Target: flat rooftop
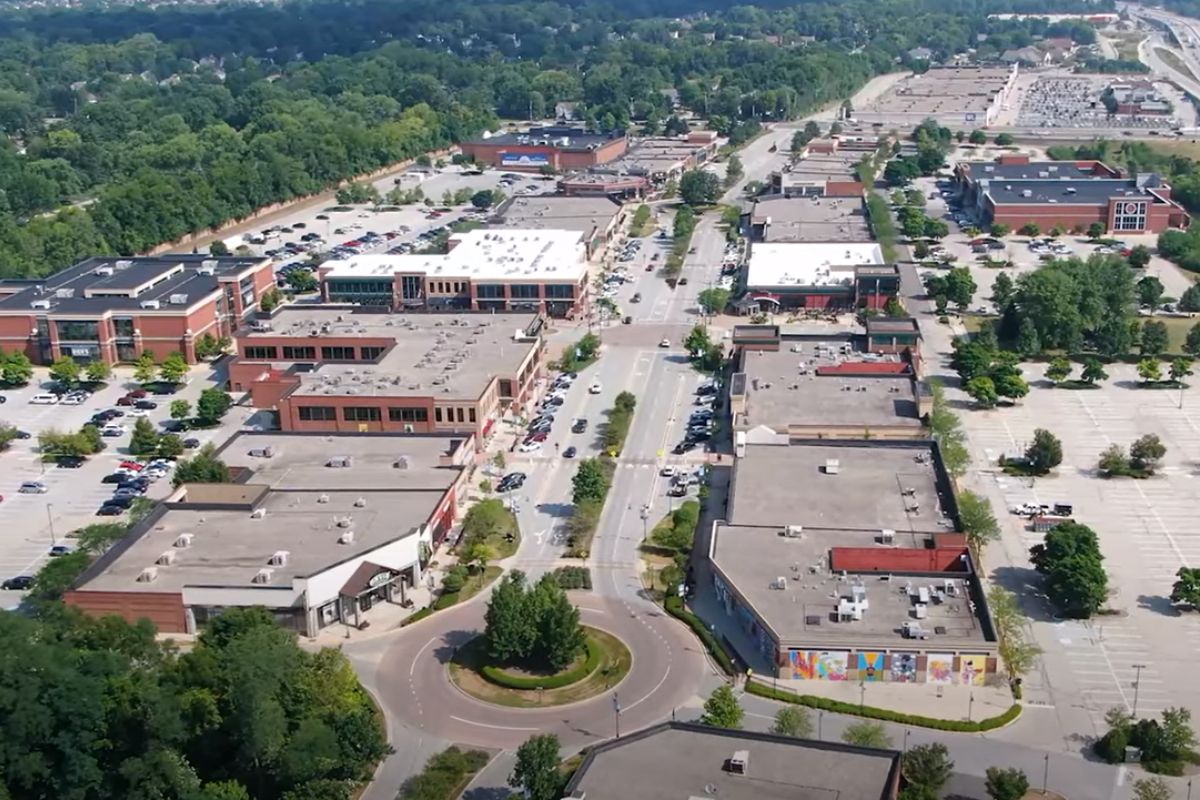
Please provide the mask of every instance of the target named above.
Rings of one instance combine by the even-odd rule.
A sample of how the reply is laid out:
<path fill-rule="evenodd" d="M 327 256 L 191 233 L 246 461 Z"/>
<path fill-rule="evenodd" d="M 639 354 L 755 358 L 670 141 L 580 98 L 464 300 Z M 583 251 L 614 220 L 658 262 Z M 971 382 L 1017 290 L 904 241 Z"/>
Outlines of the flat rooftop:
<path fill-rule="evenodd" d="M 706 148 L 705 144 L 688 142 L 683 139 L 676 139 L 664 137 L 649 137 L 632 142 L 628 151 L 621 157 L 598 167 L 592 167 L 593 171 L 610 173 L 615 172 L 628 172 L 632 174 L 645 174 L 669 171 L 687 159 L 703 152 Z"/>
<path fill-rule="evenodd" d="M 791 183 L 830 180 L 857 180 L 857 167 L 863 156 L 862 152 L 849 151 L 842 153 L 812 153 L 796 162 L 789 171 L 782 173 L 784 185 Z"/>
<path fill-rule="evenodd" d="M 1009 184 L 992 181 L 985 192 L 997 204 L 1014 204 L 1018 205 L 1072 203 L 1107 204 L 1110 199 L 1121 198 L 1149 200 L 1153 204 L 1161 204 L 1163 200 L 1143 187 L 1139 187 L 1134 179 L 1101 179 L 1092 178 L 1083 180 L 1057 179 L 1015 181 Z"/>
<path fill-rule="evenodd" d="M 764 235 L 769 243 L 817 242 L 869 242 L 872 238 L 863 201 L 856 198 L 793 198 L 776 197 L 757 201 L 752 212 L 752 224 L 770 224 Z"/>
<path fill-rule="evenodd" d="M 537 127 L 524 132 L 495 133 L 470 141 L 469 144 L 497 146 L 513 145 L 532 146 L 550 146 L 563 151 L 585 151 L 624 137 L 624 132 L 618 131 L 603 133 L 591 133 L 582 128 L 559 126 Z"/>
<path fill-rule="evenodd" d="M 557 282 L 576 283 L 586 271 L 586 250 L 580 229 L 535 229 L 487 228 L 451 235 L 451 250 L 445 255 L 383 254 L 361 255 L 325 262 L 322 266 L 327 278 L 392 278 L 396 273 L 421 274 L 430 277 L 463 278 L 478 282 Z"/>
<path fill-rule="evenodd" d="M 551 196 L 528 197 L 518 196 L 509 202 L 499 211 L 498 220 L 492 226 L 502 230 L 506 228 L 529 230 L 549 229 L 574 231 L 587 236 L 597 229 L 606 230 L 622 207 L 606 197 L 561 197 Z"/>
<path fill-rule="evenodd" d="M 906 368 L 898 356 L 855 352 L 852 345 L 843 340 L 783 342 L 779 351 L 746 351 L 743 357 L 741 370 L 745 373 L 746 416 L 737 422 L 738 427 L 765 425 L 775 430 L 785 430 L 790 426 L 856 426 L 863 429 L 900 426 L 918 431 L 922 427 L 914 394 L 914 377 L 910 374 L 882 374 L 866 377 L 855 374 L 819 375 L 819 371 L 830 368 L 851 369 L 860 361 L 862 371 Z"/>
<path fill-rule="evenodd" d="M 44 278 L 0 280 L 0 311 L 34 312 L 56 314 L 85 313 L 102 313 L 107 310 L 147 312 L 176 309 L 179 313 L 218 290 L 219 278 L 239 275 L 268 261 L 257 257 L 215 257 L 187 254 L 166 254 L 152 257 L 92 257 Z M 158 302 L 158 309 L 144 307 L 147 302 Z"/>
<path fill-rule="evenodd" d="M 724 800 L 881 800 L 899 768 L 899 752 L 882 750 L 674 722 L 657 726 L 593 747 L 564 792 L 597 800 L 625 800 L 631 796 L 630 786 L 636 786 L 636 796 L 644 800 L 685 800 L 689 798 L 720 798 Z M 748 768 L 745 774 L 732 774 L 725 765 L 737 750 L 748 752 Z"/>
<path fill-rule="evenodd" d="M 908 114 L 981 112 L 986 110 L 1008 81 L 1012 71 L 1011 67 L 935 67 L 924 73 L 905 78 L 872 102 L 854 111 L 869 114 L 903 113 Z"/>
<path fill-rule="evenodd" d="M 774 243 L 752 243 L 746 273 L 746 285 L 750 287 L 804 286 L 833 286 L 853 281 L 853 266 L 882 264 L 884 260 L 880 246 L 872 242 Z"/>
<path fill-rule="evenodd" d="M 988 179 L 992 181 L 997 180 L 1012 180 L 1059 179 L 1091 180 L 1098 177 L 1094 167 L 1090 162 L 1079 163 L 1072 161 L 1032 161 L 1028 163 L 1000 163 L 996 161 L 968 161 L 957 164 L 972 180 Z"/>
<path fill-rule="evenodd" d="M 535 314 L 431 314 L 395 315 L 386 313 L 356 312 L 353 308 L 288 306 L 274 316 L 271 331 L 245 331 L 238 335 L 251 343 L 257 338 L 297 337 L 319 349 L 323 339 L 348 337 L 389 339 L 395 342 L 377 362 L 348 364 L 325 362 L 312 372 L 298 372 L 301 383 L 292 396 L 330 395 L 392 396 L 415 392 L 427 395 L 437 391 L 457 397 L 477 398 L 497 374 L 515 374 L 540 341 L 540 318 Z"/>
<path fill-rule="evenodd" d="M 804 525 L 806 530 L 821 529 L 839 532 L 861 531 L 875 534 L 885 529 L 903 533 L 927 534 L 952 532 L 955 526 L 944 510 L 954 508 L 952 499 L 941 495 L 948 487 L 940 487 L 930 446 L 926 443 L 884 444 L 848 442 L 840 444 L 797 443 L 792 445 L 750 444 L 745 447 L 745 456 L 737 459 L 728 516 L 730 523 L 745 526 L 769 526 Z M 829 462 L 837 462 L 836 475 L 828 471 Z"/>
<path fill-rule="evenodd" d="M 87 591 L 178 592 L 187 587 L 247 587 L 292 589 L 293 581 L 321 571 L 397 539 L 416 534 L 429 519 L 462 470 L 457 466 L 436 467 L 452 440 L 446 437 L 373 437 L 270 435 L 238 435 L 222 451 L 231 463 L 261 468 L 246 484 L 200 485 L 192 497 L 186 485 L 177 490 L 139 533 L 117 545 L 92 566 L 76 586 Z M 279 460 L 250 458 L 244 451 L 269 444 L 277 449 Z M 347 455 L 354 460 L 350 467 L 328 466 L 330 457 Z M 137 580 L 151 566 L 157 570 L 153 581 Z M 276 553 L 287 553 L 282 563 L 270 564 Z M 350 544 L 339 541 L 346 531 L 354 531 Z M 184 533 L 192 535 L 186 546 L 178 546 Z M 164 564 L 163 553 L 174 553 Z"/>

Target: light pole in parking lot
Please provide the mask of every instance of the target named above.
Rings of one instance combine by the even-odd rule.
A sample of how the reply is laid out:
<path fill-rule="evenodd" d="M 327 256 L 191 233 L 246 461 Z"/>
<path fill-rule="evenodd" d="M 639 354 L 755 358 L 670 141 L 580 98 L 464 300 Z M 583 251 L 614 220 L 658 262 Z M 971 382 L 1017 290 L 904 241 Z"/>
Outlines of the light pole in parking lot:
<path fill-rule="evenodd" d="M 643 543 L 647 538 L 647 528 L 649 513 L 649 504 L 643 504 L 640 515 L 643 525 Z"/>
<path fill-rule="evenodd" d="M 1143 669 L 1147 668 L 1147 665 L 1140 663 L 1136 663 L 1130 666 L 1136 670 L 1135 679 L 1133 683 L 1134 693 L 1134 697 L 1132 709 L 1132 714 L 1133 718 L 1137 719 L 1140 682 L 1140 674 Z"/>
<path fill-rule="evenodd" d="M 52 504 L 47 503 L 46 508 L 50 534 L 53 547 L 57 545 L 52 513 Z"/>

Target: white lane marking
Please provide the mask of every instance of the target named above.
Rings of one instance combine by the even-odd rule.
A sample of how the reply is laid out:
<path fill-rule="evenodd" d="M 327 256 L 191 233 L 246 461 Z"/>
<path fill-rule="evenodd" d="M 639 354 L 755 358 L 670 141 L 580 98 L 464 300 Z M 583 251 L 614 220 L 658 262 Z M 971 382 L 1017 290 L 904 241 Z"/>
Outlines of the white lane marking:
<path fill-rule="evenodd" d="M 641 698 L 630 705 L 621 710 L 626 711 L 635 707 L 639 704 L 653 695 L 658 691 L 668 678 L 672 668 L 670 662 L 668 662 L 668 666 L 666 671 L 660 680 L 653 689 Z"/>
<path fill-rule="evenodd" d="M 451 715 L 449 718 L 462 723 L 489 729 L 511 731 L 535 731 L 542 730 L 539 728 L 492 725 L 491 724 L 481 723 Z"/>
<path fill-rule="evenodd" d="M 422 653 L 431 645 L 435 642 L 437 637 L 432 637 L 416 654 L 410 667 L 410 680 L 414 675 L 416 666 Z"/>

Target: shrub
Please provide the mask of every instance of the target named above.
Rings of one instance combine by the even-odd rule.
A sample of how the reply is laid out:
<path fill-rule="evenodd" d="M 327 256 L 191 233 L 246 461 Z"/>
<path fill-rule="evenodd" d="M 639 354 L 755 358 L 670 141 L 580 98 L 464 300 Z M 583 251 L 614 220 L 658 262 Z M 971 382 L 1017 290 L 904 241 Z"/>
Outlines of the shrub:
<path fill-rule="evenodd" d="M 412 777 L 401 790 L 398 800 L 450 800 L 455 797 L 464 789 L 470 778 L 487 764 L 489 760 L 488 754 L 479 750 L 463 751 L 453 746 L 430 758 L 422 772 Z"/>
<path fill-rule="evenodd" d="M 565 566 L 555 569 L 552 573 L 561 588 L 565 590 L 577 589 L 592 590 L 592 584 L 590 572 L 588 568 L 580 566 Z"/>
<path fill-rule="evenodd" d="M 444 592 L 456 594 L 462 590 L 468 576 L 468 571 L 465 566 L 459 565 L 454 565 L 443 578 L 442 585 Z"/>
<path fill-rule="evenodd" d="M 1015 720 L 1021 713 L 1021 705 L 1015 704 L 998 716 L 974 721 L 938 719 L 849 703 L 810 695 L 801 695 L 772 688 L 751 680 L 745 684 L 748 693 L 780 701 L 798 704 L 822 710 L 943 731 L 968 733 L 990 731 L 1004 726 Z"/>
<path fill-rule="evenodd" d="M 664 602 L 667 612 L 689 625 L 702 641 L 710 654 L 726 674 L 731 675 L 736 674 L 733 659 L 724 646 L 709 629 L 703 621 L 684 607 L 682 599 L 675 595 L 668 595 Z"/>
<path fill-rule="evenodd" d="M 580 681 L 589 676 L 598 669 L 604 654 L 602 649 L 590 637 L 585 640 L 587 654 L 583 663 L 571 670 L 554 675 L 542 677 L 525 677 L 515 676 L 493 666 L 486 665 L 481 668 L 481 672 L 486 679 L 502 687 L 517 690 L 555 689 L 570 685 Z"/>

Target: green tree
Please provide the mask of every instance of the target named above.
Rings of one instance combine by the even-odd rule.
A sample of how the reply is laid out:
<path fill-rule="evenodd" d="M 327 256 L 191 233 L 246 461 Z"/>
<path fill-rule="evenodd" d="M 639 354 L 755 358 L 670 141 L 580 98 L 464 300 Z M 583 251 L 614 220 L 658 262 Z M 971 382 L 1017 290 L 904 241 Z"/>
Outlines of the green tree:
<path fill-rule="evenodd" d="M 81 369 L 80 365 L 70 356 L 62 356 L 54 360 L 49 369 L 49 374 L 51 378 L 65 386 L 74 386 L 78 381 L 80 375 Z"/>
<path fill-rule="evenodd" d="M 159 437 L 157 454 L 162 457 L 167 458 L 177 458 L 183 454 L 185 450 L 182 438 L 174 434 L 164 434 Z"/>
<path fill-rule="evenodd" d="M 811 738 L 814 731 L 810 713 L 804 707 L 793 705 L 785 705 L 776 712 L 770 732 L 776 735 L 787 736 L 797 738 Z"/>
<path fill-rule="evenodd" d="M 1018 233 L 1021 235 L 1033 238 L 1039 236 L 1041 230 L 1039 225 L 1033 222 L 1028 222 L 1019 229 Z"/>
<path fill-rule="evenodd" d="M 705 314 L 710 315 L 714 315 L 722 313 L 729 303 L 730 295 L 730 290 L 718 287 L 711 287 L 703 290 L 698 294 L 697 298 L 698 304 Z"/>
<path fill-rule="evenodd" d="M 1065 616 L 1072 618 L 1088 618 L 1098 611 L 1108 597 L 1107 576 L 1102 564 L 1103 559 L 1095 532 L 1086 526 L 1067 521 L 1058 525 L 1046 533 L 1044 543 L 1031 547 L 1030 556 L 1035 569 L 1045 577 L 1046 594 Z"/>
<path fill-rule="evenodd" d="M 890 737 L 881 723 L 868 720 L 860 720 L 848 725 L 842 734 L 842 740 L 848 744 L 858 746 L 884 749 L 891 748 L 892 744 Z"/>
<path fill-rule="evenodd" d="M 1177 579 L 1173 585 L 1170 600 L 1174 603 L 1188 606 L 1194 609 L 1200 608 L 1200 568 L 1180 567 L 1176 574 Z"/>
<path fill-rule="evenodd" d="M 1161 303 L 1162 298 L 1165 292 L 1165 287 L 1157 277 L 1147 275 L 1140 279 L 1136 285 L 1137 294 L 1140 305 L 1147 307 L 1153 312 L 1157 310 Z"/>
<path fill-rule="evenodd" d="M 944 221 L 936 219 L 932 219 L 926 218 L 923 229 L 923 235 L 927 238 L 935 240 L 940 240 L 949 235 L 949 227 Z"/>
<path fill-rule="evenodd" d="M 1066 357 L 1059 356 L 1051 360 L 1045 372 L 1045 377 L 1054 383 L 1058 384 L 1067 379 L 1071 373 L 1073 367 L 1070 361 Z"/>
<path fill-rule="evenodd" d="M 263 292 L 259 299 L 259 306 L 260 310 L 267 313 L 271 312 L 280 305 L 282 298 L 279 290 L 275 285 Z"/>
<path fill-rule="evenodd" d="M 1016 368 L 999 369 L 993 376 L 996 393 L 1001 397 L 1015 401 L 1027 395 L 1029 390 L 1028 384 Z"/>
<path fill-rule="evenodd" d="M 87 364 L 84 370 L 88 381 L 92 383 L 100 383 L 109 379 L 112 374 L 112 367 L 107 363 L 99 359 L 91 361 Z"/>
<path fill-rule="evenodd" d="M 705 353 L 712 344 L 707 327 L 700 325 L 696 325 L 691 330 L 683 343 L 686 350 L 691 358 L 696 359 Z"/>
<path fill-rule="evenodd" d="M 29 359 L 24 353 L 18 352 L 6 354 L 0 364 L 0 376 L 6 386 L 23 386 L 29 383 L 33 376 L 33 367 Z"/>
<path fill-rule="evenodd" d="M 704 713 L 700 719 L 700 723 L 708 726 L 731 729 L 741 729 L 744 716 L 744 712 L 729 685 L 723 684 L 714 690 L 704 704 Z"/>
<path fill-rule="evenodd" d="M 971 131 L 968 137 L 968 141 L 970 144 L 981 145 L 986 144 L 987 140 L 986 134 L 982 130 L 976 129 Z"/>
<path fill-rule="evenodd" d="M 985 789 L 992 800 L 1021 800 L 1029 790 L 1029 782 L 1024 772 L 1016 768 L 1011 768 L 988 767 L 985 774 L 986 779 Z"/>
<path fill-rule="evenodd" d="M 1137 365 L 1137 373 L 1142 382 L 1147 383 L 1154 383 L 1162 380 L 1162 366 L 1160 361 L 1156 358 L 1142 358 Z"/>
<path fill-rule="evenodd" d="M 210 255 L 216 257 L 226 257 L 231 255 L 231 252 L 226 244 L 220 240 L 215 240 L 209 244 L 208 249 Z"/>
<path fill-rule="evenodd" d="M 508 780 L 509 785 L 522 791 L 526 800 L 559 800 L 564 782 L 562 775 L 559 771 L 559 742 L 556 736 L 550 735 L 535 735 L 519 746 L 513 771 Z"/>
<path fill-rule="evenodd" d="M 1157 435 L 1151 434 L 1146 434 L 1135 440 L 1130 446 L 1129 454 L 1131 466 L 1136 469 L 1152 473 L 1166 453 L 1166 447 Z"/>
<path fill-rule="evenodd" d="M 933 743 L 913 746 L 906 751 L 902 759 L 901 769 L 902 775 L 909 785 L 919 787 L 936 797 L 940 796 L 941 791 L 952 775 L 954 764 L 950 759 L 945 744 Z"/>
<path fill-rule="evenodd" d="M 196 405 L 196 414 L 201 423 L 207 425 L 214 424 L 224 417 L 232 406 L 233 400 L 230 394 L 221 389 L 213 387 L 202 390 Z"/>
<path fill-rule="evenodd" d="M 1092 222 L 1087 229 L 1087 235 L 1090 240 L 1096 240 L 1102 237 L 1106 233 L 1106 228 L 1104 224 L 1100 222 Z"/>
<path fill-rule="evenodd" d="M 997 146 L 1001 146 L 1005 147 L 1010 146 L 1014 143 L 1014 138 L 1011 134 L 1005 133 L 1000 133 L 995 136 L 994 142 Z"/>
<path fill-rule="evenodd" d="M 173 475 L 173 484 L 177 486 L 187 483 L 231 483 L 231 476 L 228 466 L 216 456 L 216 448 L 210 443 L 205 445 L 192 458 L 179 461 Z"/>
<path fill-rule="evenodd" d="M 537 636 L 536 621 L 527 612 L 527 587 L 524 573 L 515 570 L 506 574 L 496 586 L 489 601 L 485 615 L 485 634 L 489 656 L 499 663 L 514 661 L 527 657 L 532 651 Z"/>
<path fill-rule="evenodd" d="M 1015 594 L 998 585 L 993 585 L 988 592 L 987 598 L 998 639 L 998 651 L 1008 676 L 1010 683 L 1029 672 L 1033 667 L 1041 650 L 1034 644 L 1028 641 L 1026 634 L 1026 619 L 1021 611 Z"/>
<path fill-rule="evenodd" d="M 1002 223 L 994 223 L 989 227 L 989 232 L 992 237 L 999 238 L 1006 236 L 1011 232 L 1011 228 L 1009 225 Z"/>
<path fill-rule="evenodd" d="M 965 392 L 983 408 L 993 408 L 999 400 L 995 385 L 991 378 L 986 376 L 977 376 L 968 381 L 965 387 Z"/>
<path fill-rule="evenodd" d="M 987 543 L 998 540 L 1000 535 L 999 525 L 986 498 L 971 490 L 962 490 L 958 497 L 959 518 L 974 553 L 978 554 Z"/>
<path fill-rule="evenodd" d="M 117 523 L 98 523 L 76 530 L 73 534 L 76 540 L 77 548 L 93 555 L 98 555 L 104 553 L 114 544 L 128 534 L 129 530 L 127 526 Z"/>
<path fill-rule="evenodd" d="M 727 187 L 735 185 L 744 175 L 744 170 L 740 159 L 735 155 L 731 155 L 728 160 L 726 174 L 724 183 Z"/>
<path fill-rule="evenodd" d="M 1190 358 L 1182 357 L 1178 357 L 1171 360 L 1169 367 L 1169 376 L 1171 381 L 1182 385 L 1184 378 L 1188 377 L 1194 374 L 1192 368 L 1192 362 Z"/>
<path fill-rule="evenodd" d="M 1086 383 L 1090 385 L 1109 379 L 1108 373 L 1104 370 L 1103 365 L 1097 358 L 1088 358 L 1084 363 L 1080 378 Z"/>
<path fill-rule="evenodd" d="M 1012 303 L 1015 291 L 1015 286 L 1010 276 L 1004 272 L 1000 272 L 993 281 L 991 299 L 999 312 L 1004 313 Z"/>
<path fill-rule="evenodd" d="M 1165 323 L 1151 320 L 1142 325 L 1139 347 L 1141 355 L 1148 357 L 1157 357 L 1167 350 L 1169 339 L 1169 335 Z"/>
<path fill-rule="evenodd" d="M 572 502 L 578 504 L 588 501 L 602 501 L 607 494 L 609 486 L 609 475 L 598 459 L 585 459 L 579 462 L 576 473 L 572 481 L 573 488 Z"/>
<path fill-rule="evenodd" d="M 1183 293 L 1180 298 L 1178 305 L 1179 310 L 1191 313 L 1200 311 L 1200 283 L 1192 283 Z"/>
<path fill-rule="evenodd" d="M 1140 244 L 1133 246 L 1127 259 L 1130 266 L 1136 269 L 1144 269 L 1150 262 L 1152 256 L 1149 248 L 1145 245 Z"/>
<path fill-rule="evenodd" d="M 192 410 L 190 402 L 184 399 L 177 399 L 170 402 L 169 411 L 171 419 L 182 421 L 188 419 L 191 415 Z"/>
<path fill-rule="evenodd" d="M 1101 452 L 1098 463 L 1099 471 L 1109 476 L 1114 476 L 1127 474 L 1130 465 L 1128 456 L 1120 445 L 1114 443 Z"/>
<path fill-rule="evenodd" d="M 1030 468 L 1037 474 L 1046 474 L 1062 462 L 1062 448 L 1061 441 L 1053 434 L 1045 429 L 1037 428 L 1034 432 L 1033 440 L 1025 450 L 1025 458 Z"/>
<path fill-rule="evenodd" d="M 684 173 L 679 181 L 679 194 L 684 203 L 690 206 L 702 206 L 715 204 L 720 194 L 720 180 L 716 175 L 705 170 L 693 169 Z"/>
<path fill-rule="evenodd" d="M 1036 355 L 1042 351 L 1043 345 L 1036 325 L 1030 317 L 1023 317 L 1019 324 L 1017 339 L 1015 343 L 1016 350 L 1023 355 Z"/>
<path fill-rule="evenodd" d="M 286 280 L 289 287 L 297 294 L 305 294 L 317 291 L 318 287 L 318 280 L 310 271 L 303 269 L 297 269 L 290 272 L 287 276 Z"/>
<path fill-rule="evenodd" d="M 962 311 L 969 306 L 977 289 L 977 286 L 968 268 L 964 267 L 956 267 L 948 271 L 945 276 L 946 286 L 946 295 L 949 301 L 953 303 Z"/>
<path fill-rule="evenodd" d="M 134 367 L 134 376 L 136 381 L 141 384 L 146 384 L 153 381 L 157 373 L 157 367 L 152 353 L 148 351 L 144 351 L 139 355 Z"/>
<path fill-rule="evenodd" d="M 534 656 L 555 671 L 560 671 L 568 667 L 585 647 L 585 634 L 580 623 L 580 612 L 569 600 L 554 575 L 547 573 L 540 580 L 534 589 L 535 597 L 533 604 L 537 612 L 537 642 Z"/>
<path fill-rule="evenodd" d="M 187 363 L 181 353 L 175 352 L 169 353 L 159 367 L 159 374 L 162 381 L 171 384 L 179 384 L 187 374 L 189 368 Z"/>
<path fill-rule="evenodd" d="M 1190 328 L 1182 348 L 1184 352 L 1192 356 L 1200 356 L 1200 322 Z"/>
<path fill-rule="evenodd" d="M 148 455 L 157 453 L 159 442 L 159 436 L 155 429 L 154 425 L 148 418 L 142 417 L 137 419 L 134 425 L 128 450 L 134 455 Z"/>

